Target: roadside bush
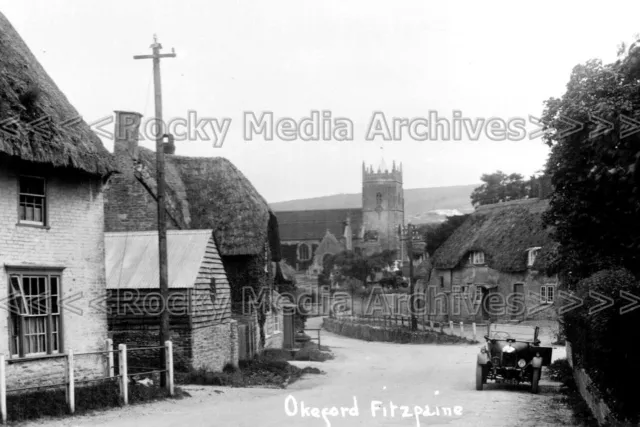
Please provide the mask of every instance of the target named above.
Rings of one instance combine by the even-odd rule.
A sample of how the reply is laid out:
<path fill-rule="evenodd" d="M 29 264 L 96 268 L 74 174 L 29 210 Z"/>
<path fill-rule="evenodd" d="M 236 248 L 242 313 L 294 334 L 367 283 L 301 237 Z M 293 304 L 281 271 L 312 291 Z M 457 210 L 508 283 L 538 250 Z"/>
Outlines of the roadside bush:
<path fill-rule="evenodd" d="M 299 379 L 305 373 L 317 374 L 324 373 L 316 368 L 309 367 L 302 369 L 287 362 L 293 358 L 289 351 L 278 349 L 269 349 L 252 359 L 239 362 L 239 367 L 233 370 L 229 368 L 221 372 L 208 372 L 202 369 L 193 371 L 188 374 L 180 376 L 177 381 L 183 384 L 199 384 L 234 387 L 260 387 L 283 388 Z"/>
<path fill-rule="evenodd" d="M 632 274 L 622 269 L 601 271 L 578 283 L 576 295 L 584 301 L 584 305 L 565 314 L 564 323 L 567 339 L 571 342 L 574 356 L 574 362 L 585 369 L 596 386 L 597 391 L 609 406 L 617 415 L 630 420 L 637 420 L 640 412 L 636 396 L 637 388 L 640 383 L 640 370 L 638 366 L 640 359 L 636 346 L 640 339 L 640 309 L 624 313 L 620 311 L 631 302 L 620 297 L 622 291 L 634 295 L 640 295 L 640 286 Z M 597 310 L 601 303 L 597 298 L 599 295 L 610 298 L 613 302 L 613 307 Z M 588 311 L 596 309 L 591 315 Z"/>
<path fill-rule="evenodd" d="M 575 386 L 573 375 L 573 371 L 569 364 L 567 358 L 555 360 L 548 368 L 549 375 L 552 380 L 560 382 L 566 386 L 571 387 L 572 385 Z"/>
<path fill-rule="evenodd" d="M 54 417 L 67 416 L 68 412 L 65 388 L 50 388 L 15 394 L 8 394 L 7 399 L 7 412 L 9 421 L 20 421 L 31 420 L 47 416 Z M 122 402 L 119 393 L 119 384 L 117 380 L 107 380 L 89 385 L 77 385 L 75 392 L 75 414 L 81 414 L 89 411 L 121 406 Z M 166 389 L 155 386 L 147 386 L 139 384 L 129 383 L 129 403 L 133 404 L 168 398 L 169 394 Z M 186 394 L 179 388 L 176 388 L 174 398 L 181 398 Z"/>

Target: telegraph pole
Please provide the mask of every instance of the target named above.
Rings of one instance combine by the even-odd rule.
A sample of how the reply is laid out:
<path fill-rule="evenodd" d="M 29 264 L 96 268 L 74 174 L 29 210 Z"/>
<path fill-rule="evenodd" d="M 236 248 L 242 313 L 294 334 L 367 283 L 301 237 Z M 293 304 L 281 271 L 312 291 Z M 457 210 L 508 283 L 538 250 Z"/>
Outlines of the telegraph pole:
<path fill-rule="evenodd" d="M 165 185 L 164 132 L 164 125 L 162 115 L 162 98 L 160 72 L 160 58 L 176 58 L 175 50 L 167 54 L 161 54 L 162 45 L 158 41 L 154 34 L 154 43 L 150 46 L 152 50 L 152 55 L 135 55 L 133 59 L 153 59 L 155 103 L 156 158 L 157 178 L 157 198 L 159 258 L 159 282 L 160 290 L 163 301 L 163 310 L 161 314 L 161 319 L 159 339 L 161 347 L 169 338 L 169 313 L 167 307 L 167 303 L 169 295 L 168 282 L 167 249 L 166 222 L 165 195 Z M 162 370 L 166 365 L 166 355 L 164 349 L 160 350 L 160 365 Z M 167 372 L 163 372 L 161 378 L 161 386 L 165 387 L 167 380 Z"/>
<path fill-rule="evenodd" d="M 407 244 L 407 250 L 409 261 L 409 277 L 410 291 L 409 306 L 411 322 L 411 331 L 417 331 L 417 318 L 415 314 L 415 298 L 414 294 L 415 292 L 413 260 L 413 241 L 415 232 L 413 224 L 409 224 L 405 227 L 400 224 L 399 231 L 401 240 L 406 240 Z"/>
<path fill-rule="evenodd" d="M 408 243 L 409 266 L 410 288 L 410 303 L 411 325 L 411 330 L 416 332 L 417 328 L 417 318 L 415 314 L 415 294 L 414 274 L 413 257 L 413 248 L 414 228 L 412 224 L 408 224 L 408 235 L 407 239 Z"/>

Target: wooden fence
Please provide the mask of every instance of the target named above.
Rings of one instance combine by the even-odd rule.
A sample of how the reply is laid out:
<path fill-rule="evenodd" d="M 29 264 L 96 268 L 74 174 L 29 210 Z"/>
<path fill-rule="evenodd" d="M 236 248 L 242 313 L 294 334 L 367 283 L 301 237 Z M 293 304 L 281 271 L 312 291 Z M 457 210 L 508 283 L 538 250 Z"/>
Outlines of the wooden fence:
<path fill-rule="evenodd" d="M 483 335 L 484 328 L 486 328 L 486 324 L 477 324 L 474 322 L 465 324 L 464 322 L 439 322 L 428 320 L 421 316 L 417 316 L 418 330 L 438 332 L 468 338 L 477 341 L 478 335 L 478 328 L 481 328 L 481 335 Z M 387 328 L 392 327 L 411 328 L 411 316 L 405 315 L 395 314 L 393 315 L 384 315 L 380 316 L 370 315 L 334 315 L 333 317 L 337 319 L 347 319 L 352 322 L 365 324 Z"/>
<path fill-rule="evenodd" d="M 112 339 L 107 339 L 106 344 L 106 350 L 82 353 L 74 353 L 72 349 L 68 349 L 66 353 L 59 356 L 66 359 L 65 374 L 65 382 L 51 384 L 9 389 L 6 386 L 6 361 L 4 355 L 0 355 L 0 419 L 4 425 L 7 421 L 7 394 L 47 388 L 65 387 L 67 405 L 69 413 L 73 414 L 75 410 L 75 393 L 76 385 L 86 383 L 119 378 L 119 391 L 123 404 L 127 405 L 129 397 L 128 388 L 130 375 L 142 375 L 156 373 L 166 373 L 166 387 L 170 395 L 174 395 L 173 345 L 171 341 L 166 341 L 164 346 L 150 347 L 127 348 L 126 344 L 119 344 L 118 349 L 114 351 Z M 144 351 L 159 350 L 166 352 L 166 366 L 162 369 L 155 369 L 143 372 L 130 373 L 128 369 L 128 352 Z M 75 357 L 88 355 L 104 355 L 107 361 L 105 376 L 101 378 L 79 381 L 75 380 Z M 118 359 L 117 374 L 114 360 L 114 353 Z"/>

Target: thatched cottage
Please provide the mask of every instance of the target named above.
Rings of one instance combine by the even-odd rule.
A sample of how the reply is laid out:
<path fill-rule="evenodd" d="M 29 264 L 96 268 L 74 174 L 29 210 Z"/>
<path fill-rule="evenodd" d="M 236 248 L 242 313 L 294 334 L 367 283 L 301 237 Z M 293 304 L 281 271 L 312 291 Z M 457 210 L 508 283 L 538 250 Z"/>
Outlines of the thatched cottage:
<path fill-rule="evenodd" d="M 548 200 L 526 199 L 478 207 L 470 216 L 434 254 L 432 261 L 433 266 L 427 291 L 431 315 L 440 320 L 462 320 L 481 321 L 489 318 L 518 320 L 533 319 L 555 319 L 557 315 L 555 307 L 558 280 L 555 276 L 548 276 L 545 271 L 557 246 L 542 223 L 542 215 L 548 206 Z"/>
<path fill-rule="evenodd" d="M 0 293 L 6 313 L 0 317 L 0 353 L 7 357 L 7 388 L 12 389 L 65 381 L 66 349 L 77 352 L 93 352 L 104 349 L 107 336 L 107 316 L 93 301 L 103 299 L 105 291 L 103 185 L 116 168 L 113 158 L 48 75 L 7 19 L 0 13 L 0 243 Z M 78 358 L 76 364 L 76 378 L 91 378 L 105 373 L 102 357 L 96 355 Z"/>
<path fill-rule="evenodd" d="M 229 160 L 219 157 L 187 157 L 174 155 L 174 147 L 167 144 L 165 148 L 166 175 L 167 227 L 174 230 L 212 230 L 214 239 L 223 263 L 231 290 L 232 315 L 242 326 L 240 340 L 244 337 L 253 341 L 252 347 L 258 350 L 265 347 L 281 346 L 281 333 L 267 337 L 265 324 L 282 322 L 282 315 L 274 316 L 268 298 L 273 288 L 273 262 L 280 262 L 280 246 L 277 220 L 264 199 L 242 173 Z M 138 113 L 116 112 L 116 126 L 114 152 L 119 170 L 123 173 L 113 177 L 106 193 L 105 206 L 105 223 L 107 232 L 151 231 L 157 229 L 156 177 L 156 157 L 154 152 L 138 145 L 138 133 L 141 117 Z M 257 298 L 266 296 L 260 310 L 251 311 L 246 299 L 253 293 Z"/>

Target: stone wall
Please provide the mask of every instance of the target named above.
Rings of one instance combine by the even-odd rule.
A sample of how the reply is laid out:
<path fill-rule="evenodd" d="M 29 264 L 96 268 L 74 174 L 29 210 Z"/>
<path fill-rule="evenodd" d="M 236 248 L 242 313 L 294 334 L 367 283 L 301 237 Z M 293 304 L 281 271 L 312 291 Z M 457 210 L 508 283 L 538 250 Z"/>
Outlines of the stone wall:
<path fill-rule="evenodd" d="M 546 304 L 541 302 L 541 285 L 554 285 L 554 298 L 558 300 L 558 283 L 556 277 L 549 277 L 540 272 L 533 270 L 509 273 L 495 270 L 486 266 L 475 266 L 465 259 L 458 268 L 452 269 L 434 270 L 427 288 L 427 299 L 430 305 L 429 312 L 436 320 L 481 322 L 489 317 L 500 320 L 557 320 L 557 303 Z M 488 301 L 482 299 L 482 290 L 483 286 L 492 295 Z M 515 294 L 515 284 L 521 284 L 522 294 Z"/>
<path fill-rule="evenodd" d="M 0 295 L 8 296 L 8 277 L 5 265 L 29 266 L 34 275 L 38 273 L 37 267 L 63 267 L 61 275 L 62 300 L 66 301 L 61 310 L 64 349 L 71 348 L 76 353 L 97 351 L 103 349 L 107 334 L 107 317 L 100 305 L 105 296 L 104 233 L 103 188 L 99 179 L 62 170 L 14 162 L 10 163 L 6 160 L 0 160 L 0 250 Z M 18 226 L 18 174 L 46 177 L 47 223 L 45 227 Z M 20 385 L 37 384 L 52 374 L 60 359 L 53 358 L 34 360 L 27 359 L 21 362 L 9 364 L 7 368 L 7 386 L 10 390 L 17 384 L 16 379 L 20 379 Z M 0 354 L 9 355 L 8 313 L 3 309 L 0 318 Z M 98 371 L 102 368 L 97 365 L 86 369 Z"/>
<path fill-rule="evenodd" d="M 413 332 L 405 328 L 383 327 L 355 323 L 347 320 L 325 318 L 323 322 L 323 328 L 336 334 L 367 341 L 372 341 L 402 343 L 422 343 L 445 344 L 472 344 L 470 340 L 456 336 L 432 332 L 419 331 Z"/>
<path fill-rule="evenodd" d="M 593 383 L 591 379 L 585 370 L 574 365 L 571 343 L 567 341 L 566 346 L 567 360 L 569 364 L 573 369 L 573 376 L 577 387 L 580 394 L 589 407 L 592 414 L 596 419 L 600 425 L 621 425 L 611 413 L 611 411 L 604 401 L 593 392 L 594 388 Z"/>
<path fill-rule="evenodd" d="M 221 371 L 225 365 L 230 364 L 234 366 L 238 366 L 237 335 L 237 322 L 230 321 L 226 323 L 195 328 L 192 331 L 193 354 L 192 363 L 192 367 L 197 370 L 202 369 L 210 372 Z"/>

